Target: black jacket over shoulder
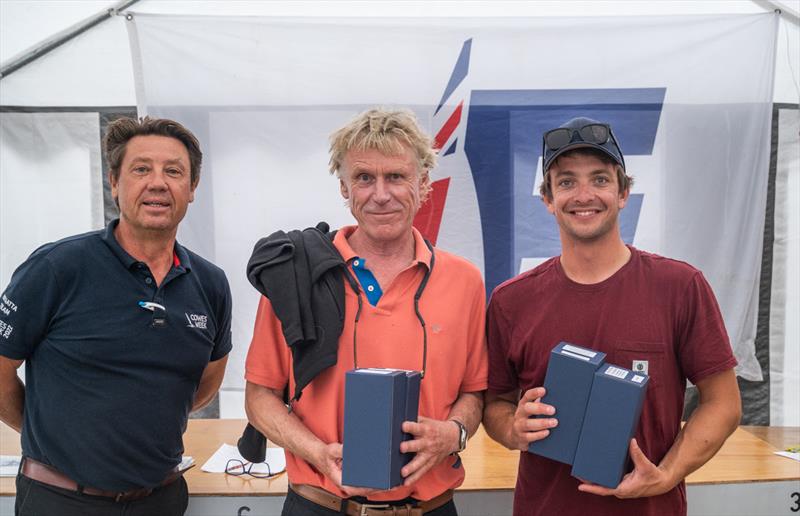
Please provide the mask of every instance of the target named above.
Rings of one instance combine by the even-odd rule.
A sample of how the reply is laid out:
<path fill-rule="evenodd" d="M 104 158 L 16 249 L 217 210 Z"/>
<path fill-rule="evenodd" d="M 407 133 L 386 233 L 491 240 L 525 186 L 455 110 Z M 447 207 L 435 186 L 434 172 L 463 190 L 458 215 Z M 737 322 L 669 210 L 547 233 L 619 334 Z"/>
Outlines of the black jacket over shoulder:
<path fill-rule="evenodd" d="M 346 274 L 344 261 L 332 242 L 335 232 L 329 233 L 329 225 L 321 221 L 316 227 L 286 232 L 280 230 L 257 242 L 247 266 L 247 276 L 252 285 L 270 300 L 273 309 L 282 326 L 283 335 L 292 352 L 292 364 L 295 381 L 294 401 L 299 399 L 305 386 L 323 370 L 336 364 L 339 338 L 343 328 L 345 310 L 343 274 Z"/>

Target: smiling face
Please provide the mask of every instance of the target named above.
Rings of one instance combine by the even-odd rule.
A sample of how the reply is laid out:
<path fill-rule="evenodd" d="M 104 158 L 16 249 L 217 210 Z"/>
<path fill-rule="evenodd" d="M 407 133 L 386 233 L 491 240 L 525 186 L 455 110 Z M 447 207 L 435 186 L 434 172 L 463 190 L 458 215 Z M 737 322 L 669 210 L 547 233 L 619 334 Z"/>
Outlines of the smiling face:
<path fill-rule="evenodd" d="M 340 183 L 341 194 L 348 202 L 351 212 L 357 221 L 359 230 L 376 245 L 382 245 L 409 237 L 414 217 L 420 206 L 420 189 L 422 182 L 417 159 L 408 147 L 403 146 L 403 153 L 392 157 L 373 149 L 348 151 L 343 161 Z"/>
<path fill-rule="evenodd" d="M 551 183 L 552 197 L 542 197 L 547 208 L 555 217 L 560 229 L 562 247 L 569 243 L 587 243 L 609 238 L 619 238 L 618 212 L 625 206 L 629 193 L 628 189 L 620 193 L 615 164 L 605 163 L 595 156 L 584 154 L 562 155 L 550 167 L 547 178 Z"/>
<path fill-rule="evenodd" d="M 148 232 L 162 233 L 174 237 L 179 223 L 185 215 L 189 203 L 193 201 L 196 184 L 191 184 L 189 155 L 185 146 L 177 139 L 165 136 L 149 135 L 133 137 L 128 141 L 117 179 L 110 173 L 112 196 L 117 200 L 120 211 L 120 226 L 135 233 Z"/>

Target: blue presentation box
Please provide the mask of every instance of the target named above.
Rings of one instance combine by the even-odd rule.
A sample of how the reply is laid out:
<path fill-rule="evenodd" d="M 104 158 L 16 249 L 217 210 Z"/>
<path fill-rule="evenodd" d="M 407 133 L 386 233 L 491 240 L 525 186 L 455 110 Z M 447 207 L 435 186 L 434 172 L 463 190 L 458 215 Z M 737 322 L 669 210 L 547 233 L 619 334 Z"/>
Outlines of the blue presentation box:
<path fill-rule="evenodd" d="M 572 476 L 610 488 L 617 487 L 628 466 L 629 444 L 637 428 L 649 378 L 647 375 L 605 363 L 595 374 L 588 406 L 572 469 Z"/>
<path fill-rule="evenodd" d="M 390 489 L 403 483 L 400 471 L 413 457 L 413 453 L 400 453 L 400 443 L 412 437 L 402 432 L 402 422 L 407 421 L 416 421 L 418 414 L 421 375 L 418 371 L 372 368 L 347 371 L 345 381 L 345 395 L 342 479 L 343 485 L 381 489 Z"/>
<path fill-rule="evenodd" d="M 554 406 L 556 410 L 554 417 L 558 420 L 558 426 L 551 429 L 548 437 L 530 444 L 528 448 L 530 452 L 567 464 L 572 464 L 580 435 L 586 408 L 589 398 L 595 373 L 604 361 L 607 354 L 572 344 L 561 342 L 551 351 L 544 383 L 546 393 L 541 402 Z"/>

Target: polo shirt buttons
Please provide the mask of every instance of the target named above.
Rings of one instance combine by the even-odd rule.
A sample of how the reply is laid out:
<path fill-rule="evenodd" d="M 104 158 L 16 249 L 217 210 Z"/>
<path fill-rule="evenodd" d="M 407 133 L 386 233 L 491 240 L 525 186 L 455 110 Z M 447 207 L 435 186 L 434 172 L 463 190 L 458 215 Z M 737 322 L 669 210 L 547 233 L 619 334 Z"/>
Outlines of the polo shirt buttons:
<path fill-rule="evenodd" d="M 374 291 L 374 287 L 373 285 L 369 285 L 368 284 L 367 289 L 369 292 L 373 292 Z"/>
<path fill-rule="evenodd" d="M 355 260 L 353 263 L 354 266 L 358 267 L 360 262 L 358 261 L 360 260 Z"/>
<path fill-rule="evenodd" d="M 153 281 L 151 277 L 146 277 L 145 280 L 146 284 L 150 285 L 152 282 Z"/>

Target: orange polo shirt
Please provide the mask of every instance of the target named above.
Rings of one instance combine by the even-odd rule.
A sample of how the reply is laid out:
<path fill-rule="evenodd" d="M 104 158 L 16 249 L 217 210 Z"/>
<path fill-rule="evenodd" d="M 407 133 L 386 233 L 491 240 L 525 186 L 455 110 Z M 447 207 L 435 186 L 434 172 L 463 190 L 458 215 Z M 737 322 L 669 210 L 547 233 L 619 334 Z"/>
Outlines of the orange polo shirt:
<path fill-rule="evenodd" d="M 486 390 L 488 365 L 484 331 L 485 313 L 485 292 L 482 279 L 476 267 L 464 259 L 436 248 L 434 268 L 420 300 L 420 310 L 428 329 L 428 350 L 426 376 L 421 383 L 419 415 L 444 420 L 460 393 Z M 369 305 L 365 297 L 357 332 L 358 367 L 379 367 L 418 370 L 422 367 L 423 331 L 414 311 L 413 298 L 426 269 L 430 267 L 431 254 L 418 231 L 414 229 L 416 260 L 387 286 L 382 286 L 383 294 L 376 306 Z M 324 443 L 343 442 L 345 373 L 353 368 L 353 342 L 354 320 L 358 305 L 357 296 L 345 282 L 346 317 L 339 343 L 337 364 L 323 371 L 304 389 L 300 400 L 294 403 L 294 414 Z M 247 357 L 245 378 L 250 382 L 273 389 L 282 389 L 289 383 L 290 392 L 294 392 L 294 380 L 291 369 L 291 353 L 282 335 L 281 326 L 272 309 L 269 300 L 262 296 L 257 313 L 253 337 Z M 399 500 L 410 496 L 420 500 L 427 500 L 461 484 L 464 478 L 464 467 L 452 468 L 456 458 L 448 457 L 412 486 L 402 486 L 370 496 L 374 500 Z M 327 478 L 302 459 L 286 451 L 287 469 L 290 483 L 315 485 L 341 497 L 347 496 Z M 356 230 L 355 225 L 340 229 L 333 243 L 350 267 L 355 255 L 346 238 Z"/>

